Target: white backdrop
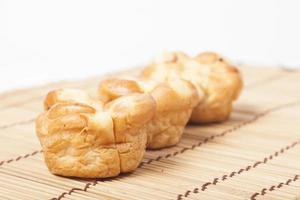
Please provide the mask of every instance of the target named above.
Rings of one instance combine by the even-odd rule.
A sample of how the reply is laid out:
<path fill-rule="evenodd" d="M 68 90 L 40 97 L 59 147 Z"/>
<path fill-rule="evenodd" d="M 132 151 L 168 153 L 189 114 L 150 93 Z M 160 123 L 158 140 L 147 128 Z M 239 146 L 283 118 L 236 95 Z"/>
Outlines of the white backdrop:
<path fill-rule="evenodd" d="M 165 50 L 181 50 L 193 54 L 206 50 L 211 50 L 219 52 L 235 61 L 266 65 L 285 65 L 293 67 L 300 67 L 300 1 L 278 0 L 251 0 L 247 1 L 235 0 L 147 0 L 118 0 L 95 1 L 57 0 L 46 1 L 38 0 L 0 0 L 0 91 L 63 79 L 73 79 L 138 65 L 147 62 L 155 55 Z"/>

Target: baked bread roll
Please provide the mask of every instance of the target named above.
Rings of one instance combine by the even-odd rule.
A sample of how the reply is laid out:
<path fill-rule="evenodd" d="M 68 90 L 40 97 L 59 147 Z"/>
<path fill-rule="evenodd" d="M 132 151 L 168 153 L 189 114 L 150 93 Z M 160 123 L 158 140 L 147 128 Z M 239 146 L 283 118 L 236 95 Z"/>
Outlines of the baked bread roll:
<path fill-rule="evenodd" d="M 189 81 L 179 79 L 169 80 L 161 82 L 144 81 L 132 78 L 130 79 L 108 79 L 101 82 L 99 86 L 99 96 L 104 102 L 108 102 L 123 96 L 134 94 L 150 94 L 156 102 L 155 114 L 152 120 L 149 121 L 145 127 L 145 132 L 147 132 L 147 149 L 157 149 L 172 146 L 178 143 L 182 135 L 184 128 L 186 125 L 194 107 L 198 104 L 201 98 L 196 89 Z"/>
<path fill-rule="evenodd" d="M 50 171 L 54 174 L 65 176 L 92 178 L 114 177 L 120 173 L 133 171 L 139 164 L 144 154 L 147 137 L 144 127 L 154 116 L 155 102 L 151 96 L 147 94 L 134 94 L 119 98 L 103 106 L 101 102 L 93 99 L 83 92 L 79 90 L 72 90 L 65 89 L 51 92 L 45 98 L 45 112 L 38 116 L 36 123 L 36 131 L 43 149 L 45 161 Z"/>
<path fill-rule="evenodd" d="M 183 53 L 179 52 L 170 52 L 164 54 L 143 70 L 140 76 L 144 79 L 150 79 L 158 81 L 166 80 L 170 78 L 180 78 L 188 80 L 192 82 L 198 91 L 204 91 L 205 97 L 194 109 L 191 116 L 190 121 L 197 123 L 203 123 L 220 122 L 228 119 L 232 110 L 232 102 L 237 99 L 242 88 L 243 82 L 240 74 L 237 68 L 233 66 L 227 61 L 226 61 L 216 53 L 208 52 L 200 54 L 193 58 L 189 57 Z"/>

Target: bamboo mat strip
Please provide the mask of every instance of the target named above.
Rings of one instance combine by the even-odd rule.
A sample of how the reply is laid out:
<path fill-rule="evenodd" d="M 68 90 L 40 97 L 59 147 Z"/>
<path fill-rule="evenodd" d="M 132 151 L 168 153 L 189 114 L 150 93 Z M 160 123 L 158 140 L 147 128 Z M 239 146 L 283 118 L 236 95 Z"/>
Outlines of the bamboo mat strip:
<path fill-rule="evenodd" d="M 215 192 L 216 187 L 219 190 L 221 187 L 223 190 L 226 186 L 228 190 L 231 187 L 242 188 L 240 189 L 245 190 L 245 186 L 246 180 L 249 182 L 247 183 L 252 185 L 244 199 L 250 199 L 257 191 L 261 191 L 265 188 L 269 188 L 274 185 L 276 185 L 281 182 L 284 182 L 291 177 L 300 172 L 298 168 L 292 168 L 287 164 L 284 171 L 281 171 L 283 166 L 274 163 L 275 160 L 277 163 L 288 160 L 287 157 L 291 157 L 291 152 L 290 152 L 284 156 L 271 160 L 269 164 L 262 165 L 254 171 L 248 172 L 235 179 L 231 179 L 231 183 L 227 184 L 221 183 L 220 188 L 215 186 L 201 195 L 196 195 L 198 196 L 191 199 L 201 199 L 205 196 L 207 192 Z M 300 185 L 299 182 L 294 182 L 289 185 L 282 188 L 278 188 L 274 190 L 269 191 L 266 195 L 255 197 L 258 199 L 294 199 L 297 195 L 299 196 Z M 299 151 L 299 146 L 298 149 L 290 149 L 289 151 Z M 259 182 L 260 186 L 256 183 Z M 234 192 L 232 188 L 231 192 Z M 192 193 L 190 197 L 194 195 Z M 241 185 L 242 182 L 244 185 Z"/>
<path fill-rule="evenodd" d="M 295 175 L 294 177 L 290 178 L 287 180 L 283 182 L 278 183 L 277 185 L 273 185 L 268 188 L 264 188 L 259 192 L 254 193 L 251 197 L 251 200 L 256 200 L 259 195 L 263 196 L 270 192 L 275 191 L 273 190 L 277 190 L 285 186 L 285 185 L 288 186 L 293 182 L 298 181 L 300 179 L 300 175 Z"/>
<path fill-rule="evenodd" d="M 288 150 L 300 144 L 300 140 L 298 140 L 294 142 L 278 150 L 277 150 L 270 155 L 265 157 L 262 159 L 244 167 L 237 170 L 235 170 L 227 174 L 225 174 L 219 177 L 213 178 L 213 180 L 209 182 L 203 183 L 200 187 L 196 187 L 190 190 L 188 190 L 183 194 L 178 194 L 177 199 L 177 200 L 181 200 L 185 197 L 187 197 L 192 193 L 199 193 L 199 192 L 207 190 L 209 186 L 216 185 L 221 181 L 225 181 L 244 172 L 246 172 L 257 167 L 258 166 L 262 164 L 266 164 L 268 161 L 273 159 L 283 154 Z M 250 199 L 253 199 L 253 196 L 256 197 L 259 193 L 254 193 L 257 194 L 257 195 L 253 195 Z M 264 189 L 263 188 L 261 195 L 265 193 Z M 292 181 L 288 181 L 289 184 Z M 298 179 L 298 175 L 297 178 L 295 181 Z"/>
<path fill-rule="evenodd" d="M 145 158 L 139 167 L 134 173 L 111 179 L 91 180 L 72 179 L 54 176 L 48 172 L 42 158 L 41 150 L 34 132 L 33 119 L 42 108 L 42 99 L 48 90 L 63 87 L 79 87 L 90 92 L 95 91 L 99 77 L 79 82 L 69 83 L 64 82 L 31 89 L 8 93 L 0 96 L 0 116 L 4 119 L 0 124 L 0 199 L 144 199 L 246 199 L 250 199 L 256 194 L 253 199 L 293 199 L 299 195 L 300 185 L 297 180 L 291 181 L 300 172 L 299 149 L 300 128 L 297 121 L 300 117 L 300 90 L 295 86 L 299 85 L 300 72 L 281 69 L 267 69 L 262 70 L 249 67 L 241 67 L 245 77 L 246 88 L 242 96 L 236 105 L 231 120 L 224 123 L 205 126 L 191 126 L 187 127 L 181 142 L 177 146 L 159 151 L 147 151 Z"/>

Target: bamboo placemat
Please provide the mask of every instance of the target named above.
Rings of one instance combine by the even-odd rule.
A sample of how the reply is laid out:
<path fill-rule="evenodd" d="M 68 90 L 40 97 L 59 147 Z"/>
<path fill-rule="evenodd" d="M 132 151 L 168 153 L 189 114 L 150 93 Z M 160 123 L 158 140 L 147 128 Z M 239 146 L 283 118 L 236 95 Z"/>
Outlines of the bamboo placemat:
<path fill-rule="evenodd" d="M 157 151 L 147 151 L 145 158 L 137 170 L 133 173 L 109 179 L 87 180 L 66 178 L 52 175 L 48 171 L 44 163 L 40 145 L 34 131 L 34 118 L 42 109 L 42 99 L 49 90 L 65 87 L 82 88 L 94 93 L 101 76 L 81 81 L 71 82 L 61 82 L 28 89 L 13 91 L 0 95 L 0 199 L 69 199 L 73 200 L 114 199 L 200 199 L 222 199 L 226 200 L 245 199 L 300 199 L 300 71 L 293 71 L 280 68 L 258 68 L 247 66 L 240 67 L 245 79 L 245 87 L 241 97 L 236 103 L 230 120 L 224 123 L 201 126 L 188 126 L 180 143 L 174 147 Z"/>

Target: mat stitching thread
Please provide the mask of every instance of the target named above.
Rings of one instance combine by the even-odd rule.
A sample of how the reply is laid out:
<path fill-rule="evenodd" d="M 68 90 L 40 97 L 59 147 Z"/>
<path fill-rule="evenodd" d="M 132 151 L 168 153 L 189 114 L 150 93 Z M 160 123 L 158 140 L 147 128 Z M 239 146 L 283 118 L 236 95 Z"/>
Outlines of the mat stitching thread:
<path fill-rule="evenodd" d="M 294 177 L 289 179 L 285 182 L 282 182 L 276 185 L 273 185 L 268 188 L 264 188 L 259 192 L 254 193 L 250 198 L 252 200 L 256 200 L 256 197 L 260 196 L 264 196 L 264 195 L 273 191 L 279 189 L 285 185 L 289 186 L 292 182 L 295 182 L 300 179 L 300 175 L 295 175 Z"/>
<path fill-rule="evenodd" d="M 96 179 L 95 181 L 87 183 L 83 189 L 81 188 L 73 188 L 67 192 L 63 192 L 58 198 L 52 198 L 49 200 L 57 200 L 62 199 L 65 195 L 69 194 L 70 196 L 73 192 L 78 191 L 82 191 L 86 192 L 88 188 L 92 187 L 90 186 L 95 186 L 98 182 Z"/>
<path fill-rule="evenodd" d="M 27 158 L 35 155 L 39 153 L 41 153 L 44 151 L 42 150 L 37 150 L 35 151 L 34 151 L 31 153 L 26 154 L 22 156 L 18 156 L 17 158 L 1 161 L 0 162 L 0 166 L 4 165 L 5 164 L 12 163 L 10 162 L 18 161 L 22 159 L 26 159 Z"/>
<path fill-rule="evenodd" d="M 186 147 L 171 154 L 167 154 L 163 156 L 159 156 L 156 158 L 150 159 L 146 162 L 141 162 L 139 166 L 138 165 L 139 168 L 146 164 L 150 164 L 154 161 L 158 161 L 162 159 L 163 158 L 167 158 L 181 154 L 185 152 L 187 150 L 192 150 L 197 147 L 201 146 L 203 144 L 208 142 L 216 137 L 220 137 L 224 136 L 228 133 L 232 132 L 244 126 L 252 123 L 270 113 L 281 109 L 296 105 L 300 103 L 300 101 L 295 101 L 297 102 L 293 102 L 281 105 L 275 107 L 258 114 L 251 119 L 243 122 L 228 129 L 219 134 L 216 134 L 204 139 L 203 142 L 201 141 L 196 144 L 195 144 L 190 147 Z M 67 194 L 71 195 L 73 192 L 73 188 L 67 192 L 62 193 L 59 197 L 55 198 L 50 199 L 52 200 L 60 200 Z M 93 182 L 93 186 L 98 184 L 99 181 L 104 182 L 104 180 L 96 180 Z M 187 190 L 186 193 L 190 194 L 191 192 L 190 190 Z M 86 185 L 89 184 L 89 188 L 91 185 L 91 183 L 87 183 L 84 188 L 86 188 Z M 196 189 L 192 192 L 199 190 L 200 189 Z M 235 174 L 235 171 L 234 173 L 231 174 Z"/>
<path fill-rule="evenodd" d="M 205 191 L 208 187 L 209 186 L 216 185 L 221 182 L 231 178 L 237 175 L 255 168 L 259 165 L 264 164 L 276 157 L 280 156 L 279 155 L 283 154 L 288 150 L 300 144 L 300 140 L 297 141 L 292 143 L 284 147 L 268 156 L 264 158 L 260 161 L 257 161 L 251 165 L 249 165 L 236 171 L 233 171 L 220 177 L 214 178 L 212 182 L 207 182 L 201 185 L 201 186 L 199 189 L 198 187 L 193 189 L 192 192 L 195 193 L 199 193 L 200 189 L 201 191 Z M 177 197 L 177 200 L 181 200 L 185 197 L 188 197 L 192 191 L 188 190 L 183 194 L 179 194 Z"/>

